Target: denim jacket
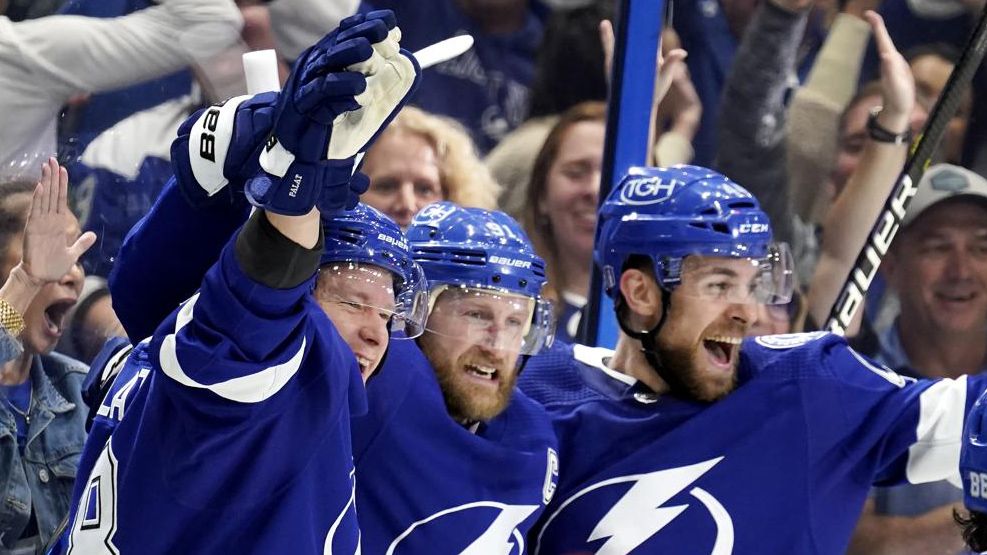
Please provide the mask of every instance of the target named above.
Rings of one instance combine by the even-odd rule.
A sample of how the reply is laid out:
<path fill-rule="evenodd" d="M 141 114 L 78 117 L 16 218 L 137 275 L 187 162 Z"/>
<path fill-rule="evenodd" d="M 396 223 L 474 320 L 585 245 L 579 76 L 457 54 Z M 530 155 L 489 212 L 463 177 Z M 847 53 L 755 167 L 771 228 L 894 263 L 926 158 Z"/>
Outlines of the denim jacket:
<path fill-rule="evenodd" d="M 86 374 L 86 367 L 80 362 L 55 353 L 34 357 L 31 368 L 34 402 L 30 412 L 31 421 L 23 458 L 18 449 L 14 416 L 5 404 L 0 404 L 0 506 L 0 549 L 14 545 L 28 523 L 33 505 L 42 542 L 46 542 L 60 522 L 68 512 L 76 470 L 86 436 L 84 425 L 88 410 L 81 397 L 81 385 Z M 0 339 L 0 362 L 12 359 L 9 343 Z M 5 330 L 0 330 L 0 335 L 6 335 Z"/>

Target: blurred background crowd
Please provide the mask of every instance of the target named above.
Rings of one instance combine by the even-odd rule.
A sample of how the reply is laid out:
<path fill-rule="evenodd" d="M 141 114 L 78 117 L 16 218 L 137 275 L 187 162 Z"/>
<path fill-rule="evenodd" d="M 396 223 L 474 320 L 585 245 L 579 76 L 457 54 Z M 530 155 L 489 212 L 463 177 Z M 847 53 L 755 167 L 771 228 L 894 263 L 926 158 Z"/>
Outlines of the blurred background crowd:
<path fill-rule="evenodd" d="M 78 268 L 40 291 L 25 314 L 27 328 L 19 338 L 0 339 L 4 368 L 31 367 L 31 373 L 0 372 L 0 485 L 6 499 L 27 499 L 28 526 L 8 535 L 10 502 L 0 509 L 0 553 L 31 537 L 46 539 L 66 508 L 81 440 L 58 419 L 71 418 L 73 400 L 65 368 L 89 364 L 107 339 L 122 334 L 106 285 L 126 231 L 145 214 L 171 174 L 169 147 L 180 123 L 198 108 L 246 92 L 240 57 L 245 51 L 274 48 L 284 77 L 296 57 L 348 14 L 382 8 L 394 10 L 403 34 L 402 45 L 413 51 L 454 35 L 471 34 L 476 44 L 463 55 L 425 70 L 421 88 L 367 154 L 362 167 L 372 183 L 363 200 L 407 227 L 416 211 L 437 200 L 506 211 L 520 220 L 546 262 L 561 341 L 577 339 L 588 294 L 606 125 L 607 71 L 612 44 L 613 0 L 0 0 L 0 282 L 9 281 L 22 256 L 26 211 L 42 165 L 53 155 L 69 172 L 68 198 L 81 226 L 98 237 Z M 761 307 L 756 334 L 819 329 L 907 157 L 908 142 L 927 120 L 983 8 L 984 0 L 670 0 L 673 9 L 661 43 L 664 57 L 652 113 L 654 165 L 695 164 L 716 169 L 753 192 L 797 257 L 799 292 L 789 305 Z M 987 363 L 987 74 L 981 68 L 968 87 L 899 233 L 850 334 L 858 349 L 907 376 L 950 377 L 981 372 Z M 875 489 L 858 527 L 850 553 L 958 553 L 963 545 L 951 516 L 962 490 L 945 483 Z M 41 402 L 47 422 L 18 433 L 19 415 L 28 421 Z M 21 491 L 7 484 L 15 474 L 25 479 Z M 16 457 L 24 457 L 23 472 L 14 470 Z"/>

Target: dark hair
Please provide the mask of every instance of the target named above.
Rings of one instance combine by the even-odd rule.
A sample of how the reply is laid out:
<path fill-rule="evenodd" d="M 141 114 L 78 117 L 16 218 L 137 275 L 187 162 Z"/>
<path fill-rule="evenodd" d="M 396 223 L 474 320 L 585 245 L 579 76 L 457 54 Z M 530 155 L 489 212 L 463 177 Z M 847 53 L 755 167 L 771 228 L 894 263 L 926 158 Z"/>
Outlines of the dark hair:
<path fill-rule="evenodd" d="M 876 96 L 880 98 L 882 94 L 881 84 L 879 80 L 875 80 L 866 83 L 859 88 L 854 96 L 847 104 L 840 116 L 839 125 L 837 132 L 837 140 L 842 141 L 845 126 L 848 115 L 851 112 L 864 100 Z"/>
<path fill-rule="evenodd" d="M 564 289 L 565 281 L 558 273 L 558 254 L 554 235 L 549 219 L 542 216 L 539 212 L 539 206 L 547 194 L 549 174 L 554 163 L 558 157 L 562 142 L 570 128 L 579 123 L 586 122 L 605 122 L 606 114 L 606 105 L 602 102 L 585 102 L 572 107 L 564 113 L 550 131 L 534 162 L 531 176 L 520 218 L 522 225 L 531 239 L 537 253 L 545 260 L 548 279 L 543 295 L 554 300 L 560 300 L 559 292 Z"/>
<path fill-rule="evenodd" d="M 969 511 L 967 515 L 963 516 L 960 512 L 954 509 L 953 514 L 954 520 L 961 527 L 962 537 L 972 551 L 979 553 L 987 550 L 987 514 L 976 511 Z"/>
<path fill-rule="evenodd" d="M 0 182 L 0 265 L 5 258 L 12 238 L 24 231 L 27 215 L 27 209 L 19 210 L 9 202 L 12 197 L 22 194 L 32 195 L 36 184 L 32 182 L 20 180 Z M 0 266 L 1 278 L 5 281 L 7 269 Z"/>
<path fill-rule="evenodd" d="M 545 28 L 537 59 L 534 79 L 531 87 L 529 117 L 559 114 L 581 102 L 593 100 L 604 101 L 607 95 L 607 85 L 605 72 L 603 47 L 599 37 L 599 24 L 602 19 L 613 19 L 613 0 L 597 0 L 588 6 L 554 12 Z"/>
<path fill-rule="evenodd" d="M 86 318 L 97 301 L 110 296 L 110 290 L 104 285 L 93 291 L 75 306 L 68 325 L 69 347 L 72 352 L 66 353 L 80 361 L 91 363 L 102 348 L 107 338 L 102 336 L 104 331 L 88 328 L 84 326 Z"/>
<path fill-rule="evenodd" d="M 910 65 L 917 58 L 928 55 L 936 56 L 954 65 L 958 62 L 960 55 L 959 51 L 953 46 L 946 43 L 939 42 L 935 43 L 928 43 L 919 45 L 906 51 L 903 56 Z"/>

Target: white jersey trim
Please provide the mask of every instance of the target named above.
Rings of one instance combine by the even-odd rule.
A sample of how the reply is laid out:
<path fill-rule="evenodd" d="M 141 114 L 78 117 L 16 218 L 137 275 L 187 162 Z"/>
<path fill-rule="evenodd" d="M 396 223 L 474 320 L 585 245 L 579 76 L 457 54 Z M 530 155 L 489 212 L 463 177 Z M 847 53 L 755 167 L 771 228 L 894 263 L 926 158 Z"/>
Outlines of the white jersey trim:
<path fill-rule="evenodd" d="M 187 387 L 207 389 L 223 398 L 240 403 L 256 403 L 264 401 L 279 392 L 300 369 L 307 343 L 303 336 L 299 350 L 287 362 L 270 366 L 255 373 L 208 385 L 197 382 L 186 374 L 178 359 L 176 349 L 176 334 L 193 319 L 194 306 L 200 293 L 196 293 L 180 310 L 176 319 L 175 333 L 167 335 L 162 342 L 159 355 L 159 361 L 163 372 L 170 378 Z"/>
<path fill-rule="evenodd" d="M 958 488 L 962 487 L 959 472 L 959 461 L 962 442 L 967 390 L 967 376 L 962 376 L 956 380 L 942 379 L 921 393 L 919 401 L 920 407 L 920 415 L 916 431 L 917 440 L 909 449 L 906 476 L 909 482 L 914 484 L 946 479 Z"/>
<path fill-rule="evenodd" d="M 614 351 L 608 348 L 596 347 L 591 347 L 579 344 L 573 344 L 573 357 L 580 362 L 598 369 L 614 379 L 631 386 L 635 385 L 638 380 L 633 377 L 618 371 L 611 369 L 604 364 L 603 360 L 614 356 Z"/>

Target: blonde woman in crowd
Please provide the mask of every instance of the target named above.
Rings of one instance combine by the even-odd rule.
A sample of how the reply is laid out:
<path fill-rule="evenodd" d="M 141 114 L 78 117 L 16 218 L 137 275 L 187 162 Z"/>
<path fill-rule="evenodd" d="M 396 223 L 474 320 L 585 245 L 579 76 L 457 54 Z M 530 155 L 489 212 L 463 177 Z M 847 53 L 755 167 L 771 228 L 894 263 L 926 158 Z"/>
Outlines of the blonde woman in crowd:
<path fill-rule="evenodd" d="M 439 201 L 447 200 L 465 207 L 495 209 L 500 188 L 477 155 L 475 145 L 462 127 L 451 119 L 429 113 L 407 105 L 396 117 L 368 152 L 362 169 L 371 179 L 370 189 L 360 198 L 363 202 L 387 214 L 404 229 L 409 225 L 413 216 L 426 205 Z"/>

